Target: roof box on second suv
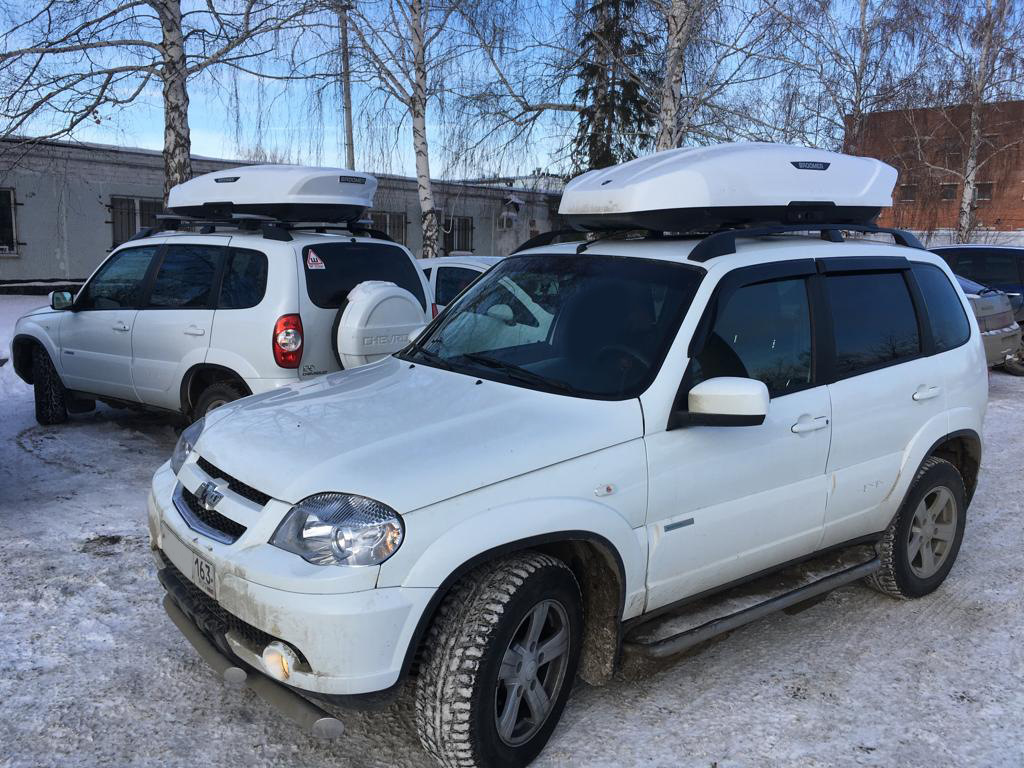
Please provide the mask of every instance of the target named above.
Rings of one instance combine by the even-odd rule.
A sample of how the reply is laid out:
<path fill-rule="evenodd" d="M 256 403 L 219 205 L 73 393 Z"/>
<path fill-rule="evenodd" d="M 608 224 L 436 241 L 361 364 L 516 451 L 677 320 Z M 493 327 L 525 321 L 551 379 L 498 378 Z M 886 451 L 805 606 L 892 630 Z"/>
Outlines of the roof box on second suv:
<path fill-rule="evenodd" d="M 319 222 L 347 222 L 358 220 L 367 208 L 371 208 L 378 181 L 373 175 L 337 168 L 311 167 L 283 165 L 255 165 L 223 170 L 199 176 L 172 188 L 168 198 L 168 209 L 181 216 L 221 219 L 229 218 L 234 214 L 263 215 L 286 221 Z"/>
<path fill-rule="evenodd" d="M 642 229 L 673 232 L 710 232 L 729 227 L 757 224 L 800 223 L 870 224 L 883 207 L 891 206 L 897 170 L 877 160 L 782 144 L 742 143 L 707 147 L 669 150 L 604 169 L 588 172 L 572 180 L 565 188 L 559 211 L 574 228 L 585 230 Z"/>

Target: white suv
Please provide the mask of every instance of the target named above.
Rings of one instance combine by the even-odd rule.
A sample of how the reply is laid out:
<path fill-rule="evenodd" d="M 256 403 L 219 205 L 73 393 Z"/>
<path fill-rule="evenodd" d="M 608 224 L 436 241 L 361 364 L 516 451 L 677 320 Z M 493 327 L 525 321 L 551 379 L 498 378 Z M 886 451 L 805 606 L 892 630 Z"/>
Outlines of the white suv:
<path fill-rule="evenodd" d="M 430 319 L 431 289 L 406 247 L 382 239 L 239 216 L 222 215 L 219 223 L 203 225 L 207 233 L 146 231 L 113 251 L 74 297 L 67 292 L 51 294 L 51 307 L 38 309 L 17 321 L 11 354 L 18 376 L 35 387 L 36 417 L 43 425 L 63 421 L 68 413 L 92 409 L 96 399 L 118 404 L 138 404 L 178 411 L 194 419 L 229 401 L 375 360 L 405 346 L 410 331 Z M 325 170 L 256 167 L 209 174 L 216 178 L 245 178 L 261 173 L 278 184 L 282 175 L 322 176 Z M 181 187 L 204 183 L 202 177 Z"/>
<path fill-rule="evenodd" d="M 396 690 L 410 676 L 422 746 L 444 766 L 524 766 L 538 754 L 555 727 L 577 675 L 593 685 L 608 681 L 624 653 L 642 658 L 671 655 L 772 611 L 809 600 L 859 578 L 894 597 L 918 598 L 938 588 L 954 564 L 978 475 L 987 386 L 984 351 L 970 308 L 945 264 L 903 232 L 890 231 L 901 245 L 843 238 L 844 229 L 886 232 L 856 222 L 871 205 L 782 206 L 797 222 L 830 213 L 839 224 L 784 223 L 689 238 L 665 235 L 538 246 L 503 260 L 470 287 L 401 352 L 378 363 L 225 405 L 185 431 L 171 461 L 156 471 L 147 512 L 168 614 L 194 646 L 226 679 L 246 683 L 322 736 L 341 732 L 341 723 L 312 701 L 340 703 Z M 895 180 L 880 163 L 801 149 L 732 147 L 655 155 L 689 173 L 729 186 L 731 162 L 769 174 L 781 196 L 829 167 L 859 194 Z M 561 208 L 571 216 L 582 183 L 628 182 L 629 163 L 568 187 Z M 510 283 L 545 309 L 544 316 L 501 311 Z M 716 211 L 693 205 L 702 222 L 721 215 L 723 227 L 742 215 L 736 204 Z M 880 180 L 857 186 L 842 174 L 851 166 Z M 650 228 L 652 205 L 616 217 L 616 228 L 634 212 Z M 660 210 L 661 220 L 690 224 L 680 211 Z"/>

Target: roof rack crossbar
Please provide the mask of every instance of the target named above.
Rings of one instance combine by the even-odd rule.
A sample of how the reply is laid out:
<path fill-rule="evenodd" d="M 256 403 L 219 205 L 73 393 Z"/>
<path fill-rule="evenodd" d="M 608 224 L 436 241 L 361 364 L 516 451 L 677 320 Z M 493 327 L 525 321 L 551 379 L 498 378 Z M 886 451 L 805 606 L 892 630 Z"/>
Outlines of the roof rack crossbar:
<path fill-rule="evenodd" d="M 585 235 L 582 231 L 574 229 L 560 229 L 539 234 L 529 239 L 515 248 L 510 255 L 533 248 L 549 245 L 559 238 L 569 235 L 575 235 L 578 237 Z"/>
<path fill-rule="evenodd" d="M 736 253 L 736 238 L 757 237 L 795 232 L 820 232 L 823 239 L 833 242 L 843 242 L 842 231 L 848 231 L 875 234 L 890 234 L 898 245 L 924 250 L 924 246 L 920 242 L 913 234 L 904 230 L 866 225 L 848 224 L 796 224 L 732 229 L 724 230 L 707 235 L 696 245 L 689 255 L 689 260 L 703 263 L 717 257 Z"/>

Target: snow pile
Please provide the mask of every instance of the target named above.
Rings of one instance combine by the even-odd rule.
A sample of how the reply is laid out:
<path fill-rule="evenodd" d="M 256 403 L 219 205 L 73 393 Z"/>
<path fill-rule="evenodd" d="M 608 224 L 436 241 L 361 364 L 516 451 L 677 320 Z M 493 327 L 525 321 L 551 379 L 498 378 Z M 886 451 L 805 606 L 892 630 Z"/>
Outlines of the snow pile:
<path fill-rule="evenodd" d="M 733 633 L 690 656 L 662 665 L 649 675 L 618 680 L 603 688 L 579 686 L 538 766 L 676 767 L 741 766 L 1024 766 L 1024 590 L 1024 547 L 1020 546 L 1024 491 L 1020 457 L 1024 452 L 1024 380 L 995 373 L 992 382 L 984 465 L 960 557 L 947 583 L 926 600 L 897 602 L 858 585 L 837 591 L 816 607 L 794 616 L 776 615 Z M 430 766 L 413 733 L 411 709 L 405 700 L 383 710 L 343 712 L 347 733 L 341 741 L 321 744 L 299 733 L 250 692 L 228 689 L 212 674 L 165 617 L 146 538 L 145 507 L 150 475 L 174 447 L 175 429 L 165 416 L 105 408 L 53 428 L 35 424 L 30 389 L 16 378 L 8 363 L 0 371 L 0 630 L 7 656 L 0 683 L 0 766 L 7 768 L 90 766 L 295 766 Z M 0 296 L 0 343 L 6 347 L 15 315 L 40 299 Z"/>

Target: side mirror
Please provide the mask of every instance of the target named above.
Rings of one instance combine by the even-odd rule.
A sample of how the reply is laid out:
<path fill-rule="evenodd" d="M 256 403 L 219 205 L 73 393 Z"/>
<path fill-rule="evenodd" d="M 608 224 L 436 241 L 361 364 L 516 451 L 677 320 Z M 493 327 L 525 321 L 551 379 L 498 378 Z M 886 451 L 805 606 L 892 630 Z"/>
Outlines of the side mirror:
<path fill-rule="evenodd" d="M 49 294 L 50 308 L 56 310 L 64 310 L 69 308 L 73 305 L 74 297 L 70 291 L 54 291 Z"/>
<path fill-rule="evenodd" d="M 770 398 L 766 385 L 758 380 L 736 377 L 717 377 L 697 384 L 688 392 L 688 410 L 673 412 L 668 428 L 690 426 L 756 426 L 763 423 L 767 414 Z"/>

